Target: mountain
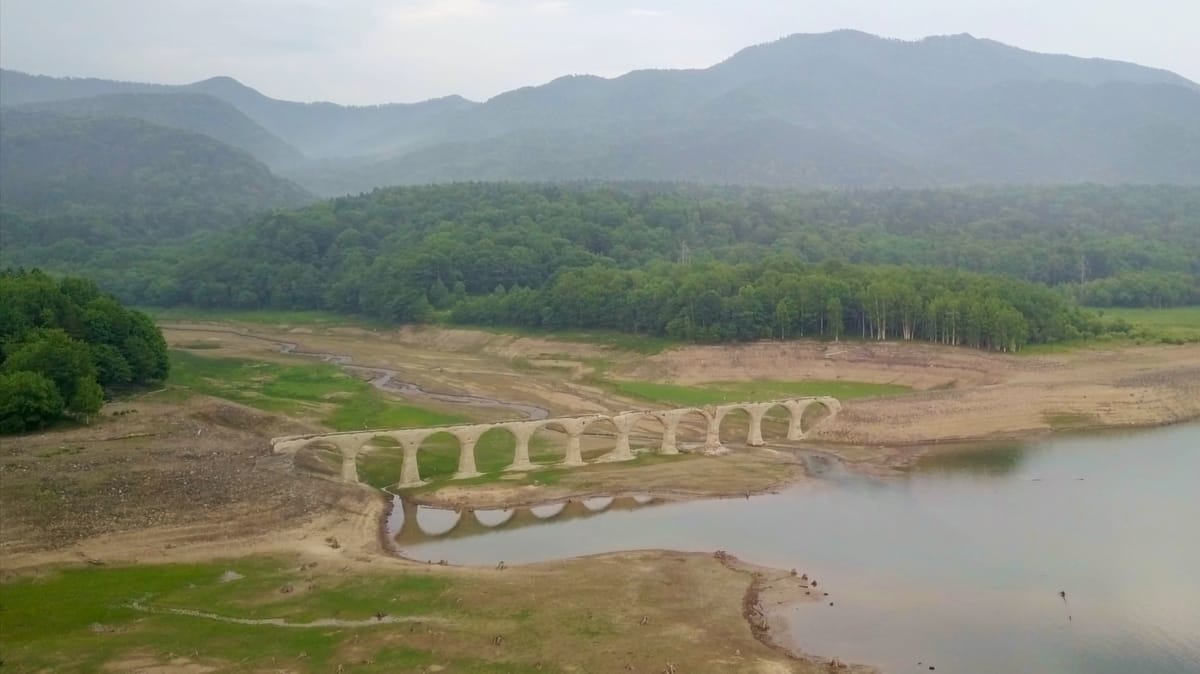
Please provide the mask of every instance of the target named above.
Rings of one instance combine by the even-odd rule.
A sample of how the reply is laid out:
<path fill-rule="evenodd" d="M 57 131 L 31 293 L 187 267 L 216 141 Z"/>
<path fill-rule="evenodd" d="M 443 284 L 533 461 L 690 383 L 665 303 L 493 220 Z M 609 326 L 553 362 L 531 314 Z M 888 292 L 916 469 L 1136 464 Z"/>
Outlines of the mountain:
<path fill-rule="evenodd" d="M 1035 53 L 968 35 L 933 37 L 914 42 L 886 39 L 850 30 L 823 34 L 800 34 L 746 49 L 707 69 L 638 71 L 614 78 L 572 76 L 507 92 L 479 104 L 455 96 L 415 104 L 362 107 L 276 101 L 225 76 L 164 90 L 209 94 L 229 103 L 266 129 L 314 159 L 287 167 L 287 176 L 322 194 L 340 194 L 389 185 L 461 180 L 644 179 L 802 187 L 901 187 L 1019 183 L 1200 183 L 1200 85 L 1169 72 L 1116 61 Z M 83 80 L 54 80 L 5 71 L 0 74 L 0 99 L 8 103 L 129 91 L 165 91 L 159 86 Z"/>
<path fill-rule="evenodd" d="M 0 202 L 3 206 L 3 237 L 6 256 L 24 247 L 53 245 L 73 239 L 86 244 L 151 243 L 189 236 L 193 233 L 238 226 L 251 216 L 268 210 L 306 204 L 313 199 L 303 189 L 272 174 L 268 168 L 245 152 L 202 135 L 128 118 L 77 118 L 49 112 L 5 108 L 0 115 Z"/>
<path fill-rule="evenodd" d="M 219 99 L 233 106 L 251 120 L 306 155 L 325 158 L 384 154 L 401 150 L 422 142 L 439 128 L 445 115 L 478 105 L 461 97 L 453 96 L 412 104 L 392 104 L 373 106 L 345 106 L 327 102 L 303 103 L 273 99 L 228 77 L 216 77 L 186 85 L 159 85 L 111 81 L 88 78 L 53 78 L 0 69 L 0 102 L 5 105 L 40 104 L 115 94 L 157 94 L 180 93 L 201 94 Z"/>
<path fill-rule="evenodd" d="M 199 133 L 244 150 L 270 166 L 288 166 L 304 161 L 305 156 L 249 118 L 233 105 L 211 95 L 184 93 L 114 93 L 82 98 L 27 103 L 18 107 L 25 110 L 46 110 L 70 116 L 99 117 L 128 117 L 140 119 L 160 125 Z"/>

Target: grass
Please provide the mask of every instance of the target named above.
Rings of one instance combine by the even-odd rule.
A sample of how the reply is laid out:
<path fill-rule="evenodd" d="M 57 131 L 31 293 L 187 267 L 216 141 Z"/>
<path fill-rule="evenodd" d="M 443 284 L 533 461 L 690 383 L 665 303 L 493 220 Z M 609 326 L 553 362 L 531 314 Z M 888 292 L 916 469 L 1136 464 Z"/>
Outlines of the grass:
<path fill-rule="evenodd" d="M 843 400 L 873 396 L 892 395 L 908 392 L 911 388 L 907 386 L 836 380 L 773 381 L 765 380 L 752 382 L 716 382 L 694 386 L 630 381 L 614 381 L 615 389 L 622 394 L 658 403 L 682 406 L 694 406 L 749 401 L 762 401 L 794 397 L 821 396 L 831 396 Z"/>
<path fill-rule="evenodd" d="M 1162 341 L 1172 343 L 1195 342 L 1200 341 L 1200 306 L 1157 308 L 1106 308 L 1097 310 L 1106 318 L 1121 319 L 1131 324 L 1147 337 L 1157 337 Z"/>
<path fill-rule="evenodd" d="M 1095 338 L 1026 346 L 1017 354 L 1030 356 L 1058 354 L 1091 349 L 1107 349 L 1146 344 L 1183 344 L 1200 342 L 1200 306 L 1163 308 L 1128 308 L 1118 307 L 1093 309 L 1107 322 L 1123 321 L 1133 328 L 1127 333 L 1111 333 Z"/>
<path fill-rule="evenodd" d="M 324 311 L 312 310 L 284 310 L 264 309 L 244 310 L 222 309 L 206 309 L 190 307 L 139 307 L 140 310 L 158 321 L 193 321 L 245 323 L 318 327 L 342 327 L 346 326 L 379 327 L 384 324 L 376 320 L 360 316 L 351 316 Z"/>
<path fill-rule="evenodd" d="M 527 671 L 467 658 L 453 661 L 422 648 L 412 637 L 397 645 L 395 634 L 403 628 L 391 625 L 344 628 L 284 628 L 268 625 L 230 624 L 200 617 L 139 611 L 131 606 L 135 602 L 154 608 L 187 608 L 235 618 L 279 618 L 302 624 L 323 618 L 370 621 L 377 611 L 393 616 L 433 616 L 452 619 L 460 617 L 451 578 L 408 573 L 331 575 L 329 568 L 320 576 L 282 559 L 252 557 L 217 563 L 62 569 L 0 583 L 0 634 L 4 634 L 4 664 L 16 671 L 103 671 L 106 664 L 131 656 L 146 656 L 162 661 L 181 656 L 204 663 L 218 658 L 238 671 L 294 671 L 329 672 L 350 661 L 349 651 L 354 651 L 354 672 L 416 671 L 435 662 L 450 664 L 449 671 Z M 245 577 L 222 583 L 221 575 L 231 570 Z"/>
<path fill-rule="evenodd" d="M 369 384 L 329 364 L 288 365 L 243 359 L 207 357 L 172 349 L 169 384 L 201 393 L 234 401 L 267 411 L 321 419 L 323 423 L 338 431 L 377 428 L 421 427 L 462 422 L 462 418 L 392 401 Z"/>

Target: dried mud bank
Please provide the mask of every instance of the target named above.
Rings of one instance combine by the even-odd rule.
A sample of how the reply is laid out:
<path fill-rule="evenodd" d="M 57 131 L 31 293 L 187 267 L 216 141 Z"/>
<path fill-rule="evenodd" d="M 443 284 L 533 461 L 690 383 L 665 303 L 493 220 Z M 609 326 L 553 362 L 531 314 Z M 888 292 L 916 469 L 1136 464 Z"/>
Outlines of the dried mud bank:
<path fill-rule="evenodd" d="M 836 452 L 860 459 L 873 452 L 885 463 L 891 460 L 888 448 L 1026 437 L 1058 430 L 1157 426 L 1200 418 L 1200 345 L 1127 347 L 1105 350 L 1084 350 L 1049 356 L 1019 356 L 923 344 L 918 343 L 758 343 L 723 347 L 686 347 L 654 356 L 623 371 L 622 376 L 688 383 L 718 380 L 823 379 L 903 384 L 917 389 L 909 394 L 846 401 L 838 417 L 818 427 L 809 440 L 847 448 Z"/>

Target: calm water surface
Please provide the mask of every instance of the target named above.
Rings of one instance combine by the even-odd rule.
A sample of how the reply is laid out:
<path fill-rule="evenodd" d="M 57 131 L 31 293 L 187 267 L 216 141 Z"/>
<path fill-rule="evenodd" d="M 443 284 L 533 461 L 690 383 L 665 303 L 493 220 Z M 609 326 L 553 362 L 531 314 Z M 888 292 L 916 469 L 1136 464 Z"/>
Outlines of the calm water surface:
<path fill-rule="evenodd" d="M 794 644 L 807 652 L 877 665 L 887 672 L 958 672 L 977 674 L 1038 672 L 1082 674 L 1200 674 L 1200 425 L 1189 425 L 1139 432 L 1063 438 L 930 458 L 905 477 L 878 480 L 856 477 L 829 464 L 818 484 L 748 499 L 659 504 L 646 498 L 601 499 L 522 510 L 457 514 L 411 508 L 394 514 L 398 545 L 411 557 L 467 564 L 520 563 L 631 549 L 726 550 L 748 561 L 806 572 L 831 594 L 826 602 L 796 606 L 788 617 Z"/>

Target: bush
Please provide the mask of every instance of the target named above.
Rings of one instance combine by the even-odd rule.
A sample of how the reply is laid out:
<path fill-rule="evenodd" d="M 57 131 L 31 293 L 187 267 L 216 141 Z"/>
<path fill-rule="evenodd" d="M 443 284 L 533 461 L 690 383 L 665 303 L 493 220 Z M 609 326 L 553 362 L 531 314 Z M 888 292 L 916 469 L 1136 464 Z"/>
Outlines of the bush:
<path fill-rule="evenodd" d="M 6 374 L 0 374 L 0 433 L 17 433 L 43 428 L 60 418 L 64 409 L 64 402 L 53 381 L 40 373 L 25 371 L 18 371 Z"/>

